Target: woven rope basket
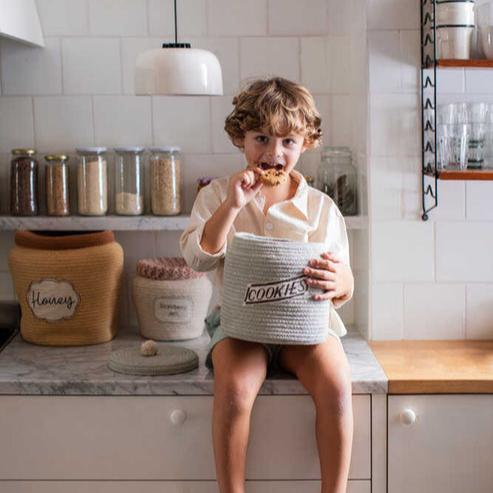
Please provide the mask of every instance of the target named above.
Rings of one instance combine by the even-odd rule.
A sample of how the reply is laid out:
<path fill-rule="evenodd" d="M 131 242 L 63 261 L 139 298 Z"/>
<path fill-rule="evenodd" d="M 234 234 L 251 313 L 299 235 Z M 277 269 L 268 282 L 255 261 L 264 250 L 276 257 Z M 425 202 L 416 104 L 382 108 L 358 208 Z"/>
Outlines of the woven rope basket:
<path fill-rule="evenodd" d="M 237 233 L 228 249 L 225 260 L 223 301 L 221 309 L 221 326 L 227 335 L 240 339 L 257 342 L 277 344 L 315 344 L 324 341 L 328 334 L 331 303 L 327 301 L 314 301 L 311 296 L 322 291 L 308 287 L 303 271 L 310 259 L 319 257 L 327 249 L 323 243 L 307 243 L 257 236 L 247 233 Z"/>
<path fill-rule="evenodd" d="M 115 242 L 113 233 L 109 231 L 77 234 L 52 233 L 44 234 L 23 231 L 16 233 L 15 240 L 16 244 L 9 254 L 9 266 L 14 282 L 15 290 L 21 306 L 21 334 L 24 340 L 36 344 L 50 346 L 75 346 L 96 344 L 110 341 L 117 334 L 117 311 L 119 292 L 123 268 L 123 251 L 120 245 Z"/>
<path fill-rule="evenodd" d="M 200 337 L 205 327 L 204 322 L 212 293 L 212 286 L 206 274 L 192 271 L 186 264 L 183 258 L 171 258 L 145 259 L 138 262 L 137 269 L 138 274 L 133 281 L 133 299 L 138 319 L 139 329 L 142 336 L 157 340 L 185 340 Z"/>

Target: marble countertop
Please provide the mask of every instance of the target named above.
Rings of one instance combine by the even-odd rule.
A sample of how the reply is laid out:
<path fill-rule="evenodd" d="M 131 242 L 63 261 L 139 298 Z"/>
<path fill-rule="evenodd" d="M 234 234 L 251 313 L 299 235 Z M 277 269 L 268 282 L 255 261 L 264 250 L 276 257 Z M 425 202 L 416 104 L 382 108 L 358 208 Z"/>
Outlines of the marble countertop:
<path fill-rule="evenodd" d="M 153 376 L 147 377 L 126 375 L 114 372 L 108 368 L 107 363 L 111 351 L 124 348 L 139 347 L 143 339 L 135 329 L 122 331 L 110 342 L 91 346 L 75 347 L 48 347 L 35 345 L 25 342 L 19 332 L 0 353 L 0 394 L 21 395 L 213 395 L 213 374 L 204 364 L 209 337 L 205 334 L 198 339 L 176 343 L 158 343 L 184 346 L 196 351 L 199 356 L 199 367 L 191 372 L 168 376 Z M 352 370 L 352 384 L 353 394 L 387 394 L 387 377 L 367 343 L 357 330 L 352 329 L 341 339 Z M 290 373 L 278 372 L 271 375 L 264 383 L 260 391 L 261 395 L 307 394 L 306 390 Z"/>

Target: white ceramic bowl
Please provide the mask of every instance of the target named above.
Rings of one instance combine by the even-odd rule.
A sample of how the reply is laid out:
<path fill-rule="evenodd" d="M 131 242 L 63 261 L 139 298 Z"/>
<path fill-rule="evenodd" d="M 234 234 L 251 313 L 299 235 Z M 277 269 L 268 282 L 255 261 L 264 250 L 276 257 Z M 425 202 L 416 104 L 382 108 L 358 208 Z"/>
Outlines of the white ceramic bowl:
<path fill-rule="evenodd" d="M 493 26 L 480 26 L 479 29 L 480 40 L 482 51 L 486 58 L 493 61 Z"/>
<path fill-rule="evenodd" d="M 439 26 L 462 25 L 470 26 L 474 25 L 474 3 L 470 2 L 448 2 L 444 3 L 438 3 L 436 6 L 436 25 Z"/>
<path fill-rule="evenodd" d="M 474 10 L 475 8 L 475 14 L 476 24 L 479 26 L 486 26 L 493 25 L 493 0 L 476 0 Z"/>
<path fill-rule="evenodd" d="M 472 36 L 474 29 L 473 27 L 438 27 L 436 31 L 437 33 L 437 59 L 470 59 L 471 55 Z"/>

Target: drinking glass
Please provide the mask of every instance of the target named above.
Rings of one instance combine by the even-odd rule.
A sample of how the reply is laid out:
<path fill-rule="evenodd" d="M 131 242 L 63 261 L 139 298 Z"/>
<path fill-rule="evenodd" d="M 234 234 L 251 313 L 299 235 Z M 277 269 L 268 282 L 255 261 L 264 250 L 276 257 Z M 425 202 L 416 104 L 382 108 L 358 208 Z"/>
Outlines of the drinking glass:
<path fill-rule="evenodd" d="M 467 164 L 468 129 L 468 125 L 464 123 L 460 124 L 440 124 L 438 127 L 438 136 L 439 158 L 440 166 L 445 169 L 462 170 L 466 168 Z"/>

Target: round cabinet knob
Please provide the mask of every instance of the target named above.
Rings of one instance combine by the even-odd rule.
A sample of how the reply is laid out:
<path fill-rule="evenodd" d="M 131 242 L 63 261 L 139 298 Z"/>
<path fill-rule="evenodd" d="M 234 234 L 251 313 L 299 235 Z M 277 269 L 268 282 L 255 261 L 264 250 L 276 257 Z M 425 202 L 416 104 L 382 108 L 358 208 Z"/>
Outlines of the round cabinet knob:
<path fill-rule="evenodd" d="M 411 409 L 406 409 L 400 413 L 400 419 L 401 423 L 405 425 L 409 425 L 413 424 L 416 420 L 416 413 Z"/>
<path fill-rule="evenodd" d="M 187 417 L 187 416 L 186 412 L 180 409 L 174 409 L 170 414 L 170 420 L 173 425 L 180 425 L 184 423 Z"/>

